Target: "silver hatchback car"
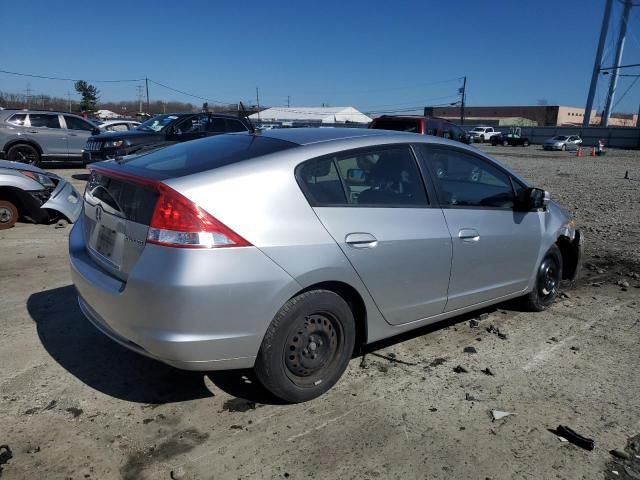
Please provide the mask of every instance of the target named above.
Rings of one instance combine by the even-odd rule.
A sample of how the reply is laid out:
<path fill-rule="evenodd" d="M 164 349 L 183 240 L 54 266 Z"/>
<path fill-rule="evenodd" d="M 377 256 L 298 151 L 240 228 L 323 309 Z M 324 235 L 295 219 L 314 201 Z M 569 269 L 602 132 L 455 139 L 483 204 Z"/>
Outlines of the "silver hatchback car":
<path fill-rule="evenodd" d="M 532 310 L 543 310 L 555 300 L 561 279 L 574 279 L 581 259 L 582 237 L 567 212 L 553 202 L 543 190 L 529 187 L 519 176 L 475 148 L 436 137 L 378 130 L 312 129 L 267 130 L 259 134 L 229 134 L 181 144 L 147 154 L 94 164 L 84 197 L 84 210 L 70 235 L 69 252 L 73 278 L 83 313 L 100 331 L 131 350 L 185 370 L 211 370 L 255 367 L 256 375 L 266 388 L 285 401 L 300 402 L 319 396 L 337 382 L 355 351 L 366 344 L 504 300 L 521 297 Z"/>

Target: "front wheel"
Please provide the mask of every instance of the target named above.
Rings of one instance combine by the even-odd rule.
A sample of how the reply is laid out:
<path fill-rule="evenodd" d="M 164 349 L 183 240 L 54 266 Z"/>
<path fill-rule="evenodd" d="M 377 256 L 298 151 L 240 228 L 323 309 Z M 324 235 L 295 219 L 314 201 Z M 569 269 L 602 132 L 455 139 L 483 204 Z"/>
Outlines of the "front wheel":
<path fill-rule="evenodd" d="M 554 244 L 547 252 L 543 258 L 536 272 L 536 278 L 533 290 L 523 298 L 526 309 L 533 311 L 542 311 L 548 308 L 556 299 L 559 293 L 560 282 L 562 278 L 562 255 L 559 248 Z"/>
<path fill-rule="evenodd" d="M 276 315 L 269 326 L 262 343 L 255 366 L 256 375 L 265 388 L 281 399 L 293 403 L 308 401 L 321 395 L 331 388 L 340 378 L 347 366 L 353 352 L 355 343 L 355 322 L 352 311 L 344 299 L 335 293 L 327 290 L 313 290 L 294 297 L 285 304 Z"/>

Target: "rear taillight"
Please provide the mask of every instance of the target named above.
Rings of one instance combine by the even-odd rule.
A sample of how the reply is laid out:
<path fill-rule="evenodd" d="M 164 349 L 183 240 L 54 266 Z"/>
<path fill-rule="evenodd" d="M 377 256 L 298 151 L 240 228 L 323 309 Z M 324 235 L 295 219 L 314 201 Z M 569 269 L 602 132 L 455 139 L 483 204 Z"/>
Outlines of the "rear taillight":
<path fill-rule="evenodd" d="M 191 201 L 167 185 L 158 181 L 121 172 L 97 166 L 91 168 L 104 175 L 136 184 L 143 188 L 155 190 L 159 195 L 150 221 L 147 242 L 168 247 L 187 248 L 211 248 L 252 246 L 249 242 Z"/>
<path fill-rule="evenodd" d="M 148 242 L 166 246 L 188 248 L 210 248 L 250 246 L 250 243 L 176 191 L 159 182 L 156 186 L 159 195 L 151 221 L 147 239 Z"/>

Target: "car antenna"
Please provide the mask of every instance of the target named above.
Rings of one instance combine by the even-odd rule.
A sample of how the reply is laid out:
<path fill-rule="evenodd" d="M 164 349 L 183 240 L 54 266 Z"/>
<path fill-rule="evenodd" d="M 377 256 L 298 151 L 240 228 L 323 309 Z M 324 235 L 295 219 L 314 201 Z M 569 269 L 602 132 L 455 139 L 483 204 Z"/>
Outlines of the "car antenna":
<path fill-rule="evenodd" d="M 244 106 L 242 102 L 239 102 L 240 109 L 242 113 L 242 115 L 246 120 L 250 126 L 250 130 L 252 134 L 255 134 L 256 132 L 255 128 L 252 122 L 246 112 Z"/>

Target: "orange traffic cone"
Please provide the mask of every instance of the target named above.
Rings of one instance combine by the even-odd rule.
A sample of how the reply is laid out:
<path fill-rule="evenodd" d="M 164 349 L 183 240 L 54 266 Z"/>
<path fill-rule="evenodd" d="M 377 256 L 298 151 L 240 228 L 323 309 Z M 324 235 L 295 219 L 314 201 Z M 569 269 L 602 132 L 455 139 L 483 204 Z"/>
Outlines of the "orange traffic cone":
<path fill-rule="evenodd" d="M 596 156 L 596 150 L 595 146 L 593 147 L 592 147 L 590 156 Z"/>
<path fill-rule="evenodd" d="M 582 157 L 583 155 L 582 149 L 580 146 L 577 150 L 576 156 L 578 157 Z"/>

